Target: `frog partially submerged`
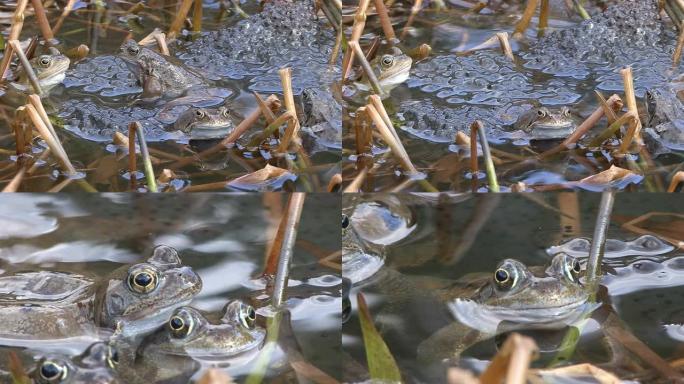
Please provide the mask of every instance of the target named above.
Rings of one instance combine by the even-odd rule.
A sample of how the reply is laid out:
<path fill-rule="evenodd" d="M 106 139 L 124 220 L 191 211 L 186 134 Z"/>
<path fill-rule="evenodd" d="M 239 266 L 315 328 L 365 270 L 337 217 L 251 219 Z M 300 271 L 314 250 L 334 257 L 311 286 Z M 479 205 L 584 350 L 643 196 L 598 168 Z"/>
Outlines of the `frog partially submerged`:
<path fill-rule="evenodd" d="M 589 302 L 589 292 L 580 281 L 581 266 L 579 261 L 566 254 L 557 254 L 548 268 L 529 268 L 517 260 L 507 259 L 498 264 L 493 274 L 468 276 L 451 285 L 440 289 L 437 294 L 441 301 L 446 304 L 455 321 L 432 335 L 418 346 L 418 356 L 425 361 L 437 362 L 446 359 L 458 359 L 463 351 L 478 342 L 492 338 L 500 332 L 499 323 L 504 322 L 516 324 L 513 328 L 558 329 L 574 324 L 584 315 L 594 310 L 597 306 Z"/>
<path fill-rule="evenodd" d="M 158 246 L 146 262 L 122 267 L 116 270 L 104 279 L 99 281 L 75 274 L 46 271 L 10 274 L 0 277 L 0 322 L 4 325 L 0 330 L 0 337 L 5 344 L 20 345 L 30 345 L 37 340 L 63 340 L 87 338 L 99 338 L 99 328 L 118 329 L 122 332 L 135 334 L 156 326 L 164 321 L 165 315 L 176 307 L 187 303 L 200 291 L 202 283 L 199 277 L 191 268 L 182 265 L 177 253 L 172 247 Z"/>
<path fill-rule="evenodd" d="M 190 377 L 199 367 L 198 361 L 216 364 L 220 362 L 227 363 L 231 366 L 238 366 L 251 360 L 264 344 L 266 331 L 258 323 L 255 308 L 241 300 L 233 300 L 228 302 L 221 313 L 212 313 L 208 314 L 187 306 L 177 308 L 165 324 L 142 341 L 135 355 L 135 369 L 148 380 L 160 381 L 185 376 Z"/>
<path fill-rule="evenodd" d="M 222 106 L 218 108 L 201 108 L 191 107 L 181 114 L 173 125 L 174 129 L 184 133 L 191 139 L 196 140 L 224 138 L 230 134 L 234 129 L 238 121 L 235 115 L 229 110 L 227 106 Z"/>
<path fill-rule="evenodd" d="M 558 110 L 551 110 L 545 107 L 540 107 L 529 110 L 521 115 L 513 125 L 514 129 L 523 131 L 530 139 L 537 140 L 543 140 L 562 139 L 568 137 L 575 129 L 577 125 L 577 121 L 571 113 L 569 107 L 562 107 Z"/>
<path fill-rule="evenodd" d="M 371 61 L 370 64 L 382 90 L 388 92 L 408 79 L 413 61 L 409 56 L 405 54 L 397 47 L 392 47 L 388 53 L 378 56 Z M 364 74 L 360 81 L 356 83 L 358 89 L 365 91 L 369 91 L 371 87 L 367 76 Z"/>
<path fill-rule="evenodd" d="M 70 64 L 70 59 L 59 52 L 56 48 L 50 47 L 47 53 L 34 57 L 29 61 L 34 72 L 37 78 L 42 91 L 46 92 L 63 82 Z M 14 80 L 9 83 L 10 88 L 16 92 L 27 93 L 33 92 L 33 88 L 23 67 L 19 66 L 15 73 Z"/>
<path fill-rule="evenodd" d="M 120 382 L 115 371 L 118 361 L 118 353 L 116 349 L 103 342 L 96 342 L 89 346 L 82 354 L 73 357 L 62 353 L 51 352 L 42 355 L 39 360 L 34 362 L 34 357 L 30 350 L 20 351 L 14 351 L 24 367 L 28 370 L 27 374 L 31 380 L 31 383 L 42 384 L 115 384 Z M 3 357 L 0 361 L 0 379 L 4 382 L 12 382 L 12 376 L 10 372 L 9 353 L 3 353 Z"/>
<path fill-rule="evenodd" d="M 138 76 L 140 84 L 143 88 L 143 95 L 147 97 L 161 96 L 168 97 L 173 97 L 178 96 L 188 89 L 194 86 L 205 85 L 206 81 L 199 73 L 187 67 L 175 58 L 162 55 L 149 48 L 139 45 L 135 40 L 128 40 L 120 46 L 121 57 L 129 64 L 129 68 Z"/>
<path fill-rule="evenodd" d="M 646 126 L 650 128 L 648 131 L 657 141 L 667 148 L 675 150 L 684 150 L 684 105 L 680 99 L 676 90 L 666 87 L 662 88 L 652 89 L 646 92 L 645 102 L 648 119 Z"/>

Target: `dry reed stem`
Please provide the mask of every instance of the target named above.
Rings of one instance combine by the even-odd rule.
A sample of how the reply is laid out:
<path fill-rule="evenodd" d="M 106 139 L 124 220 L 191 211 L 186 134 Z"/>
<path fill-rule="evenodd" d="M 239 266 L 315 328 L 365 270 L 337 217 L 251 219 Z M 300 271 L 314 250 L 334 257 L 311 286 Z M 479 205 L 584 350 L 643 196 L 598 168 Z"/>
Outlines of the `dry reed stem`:
<path fill-rule="evenodd" d="M 513 63 L 515 60 L 509 41 L 507 32 L 498 32 L 500 33 L 496 33 L 496 37 L 499 41 L 502 50 L 506 57 L 510 59 Z"/>
<path fill-rule="evenodd" d="M 366 107 L 361 107 L 356 110 L 354 124 L 355 135 L 356 151 L 357 155 L 370 154 L 372 147 L 372 130 L 370 126 L 370 121 L 366 111 Z"/>
<path fill-rule="evenodd" d="M 285 123 L 289 123 L 293 121 L 295 117 L 290 111 L 286 111 L 281 115 L 269 124 L 263 131 L 261 135 L 259 135 L 249 142 L 248 146 L 253 147 L 258 146 L 261 142 L 277 132 L 280 126 Z"/>
<path fill-rule="evenodd" d="M 162 54 L 166 56 L 170 56 L 170 53 L 167 44 L 166 39 L 166 35 L 162 32 L 160 32 L 154 35 L 154 39 L 155 39 L 159 48 L 159 50 Z"/>
<path fill-rule="evenodd" d="M 371 103 L 366 106 L 368 114 L 373 121 L 378 131 L 381 135 L 383 139 L 388 145 L 397 159 L 405 170 L 410 174 L 416 174 L 418 172 L 411 162 L 402 146 L 400 141 L 397 141 L 375 108 Z"/>
<path fill-rule="evenodd" d="M 137 42 L 140 45 L 148 45 L 153 43 L 156 42 L 155 35 L 162 33 L 161 29 L 159 28 L 155 28 L 155 29 L 143 38 Z"/>
<path fill-rule="evenodd" d="M 621 383 L 620 379 L 611 373 L 593 365 L 588 363 L 580 364 L 549 369 L 537 370 L 532 370 L 532 373 L 536 373 L 538 374 L 543 373 L 565 377 L 574 376 L 574 375 L 581 376 L 591 375 L 595 379 L 602 384 L 617 384 Z"/>
<path fill-rule="evenodd" d="M 33 162 L 32 166 L 28 169 L 27 174 L 29 176 L 33 174 L 39 167 L 39 163 L 46 160 L 49 156 L 51 152 L 50 148 L 46 148 L 41 154 L 36 161 Z"/>
<path fill-rule="evenodd" d="M 483 383 L 498 383 L 503 381 L 507 384 L 524 384 L 531 361 L 535 358 L 538 352 L 538 348 L 532 339 L 513 332 L 506 340 L 501 348 L 493 358 L 485 371 L 481 375 L 479 380 Z"/>
<path fill-rule="evenodd" d="M 676 187 L 681 183 L 684 182 L 684 171 L 678 171 L 673 177 L 669 186 L 667 190 L 667 192 L 671 193 L 675 191 Z"/>
<path fill-rule="evenodd" d="M 169 29 L 168 36 L 169 39 L 173 39 L 177 36 L 181 29 L 184 23 L 188 13 L 193 3 L 193 0 L 182 0 L 181 5 L 177 14 Z"/>
<path fill-rule="evenodd" d="M 137 156 L 135 144 L 136 124 L 134 121 L 129 124 L 127 142 L 128 146 L 128 158 L 129 180 L 130 189 L 134 191 L 136 188 L 136 179 L 135 174 L 137 170 Z"/>
<path fill-rule="evenodd" d="M 608 105 L 607 101 L 604 97 L 600 92 L 595 90 L 596 95 L 599 100 L 600 105 L 603 109 L 609 125 L 614 123 L 618 118 L 616 112 L 622 108 L 622 103 L 615 103 L 612 107 Z"/>
<path fill-rule="evenodd" d="M 591 129 L 604 115 L 603 108 L 599 106 L 589 117 L 576 128 L 574 132 L 559 145 L 539 155 L 539 159 L 543 159 L 567 149 L 571 145 L 575 143 Z M 618 96 L 614 94 L 607 100 L 608 105 L 612 107 L 614 103 L 621 99 Z"/>
<path fill-rule="evenodd" d="M 679 34 L 677 43 L 676 48 L 673 55 L 673 66 L 676 67 L 679 65 L 681 59 L 682 51 L 683 47 L 684 49 L 684 21 L 683 21 L 679 28 L 680 33 Z"/>
<path fill-rule="evenodd" d="M 369 83 L 374 92 L 381 95 L 383 94 L 379 81 L 375 75 L 370 64 L 363 53 L 358 42 L 352 40 L 348 45 L 351 50 L 356 53 L 356 58 L 360 64 Z"/>
<path fill-rule="evenodd" d="M 334 65 L 336 62 L 339 55 L 340 50 L 342 42 L 343 34 L 343 32 L 341 28 L 340 29 L 337 34 L 336 37 L 335 43 L 329 60 L 329 65 Z"/>
<path fill-rule="evenodd" d="M 42 90 L 39 83 L 38 79 L 29 61 L 21 48 L 20 41 L 16 40 L 10 40 L 9 43 L 14 53 L 19 59 L 22 66 L 25 72 L 28 77 L 30 85 L 31 85 L 37 94 L 42 94 Z"/>
<path fill-rule="evenodd" d="M 526 7 L 522 16 L 515 28 L 513 35 L 514 38 L 520 38 L 524 32 L 528 27 L 531 20 L 534 15 L 536 8 L 537 8 L 538 0 L 527 0 Z"/>
<path fill-rule="evenodd" d="M 262 96 L 255 91 L 254 90 L 253 95 L 254 95 L 260 110 L 266 121 L 269 124 L 273 123 L 276 118 L 274 113 L 266 103 Z"/>
<path fill-rule="evenodd" d="M 540 11 L 540 18 L 538 28 L 538 35 L 543 35 L 544 31 L 548 26 L 549 10 L 550 12 L 549 5 L 549 0 L 541 0 Z"/>
<path fill-rule="evenodd" d="M 354 17 L 354 22 L 350 39 L 350 42 L 358 42 L 363 33 L 365 26 L 367 9 L 369 5 L 370 0 L 360 0 L 357 10 Z M 342 63 L 342 80 L 346 79 L 351 68 L 351 65 L 353 61 L 354 52 L 348 48 L 345 52 Z"/>
<path fill-rule="evenodd" d="M 26 175 L 27 167 L 26 165 L 22 165 L 19 170 L 8 184 L 2 191 L 3 193 L 6 192 L 17 192 L 17 191 L 23 180 L 25 175 Z"/>
<path fill-rule="evenodd" d="M 192 185 L 182 189 L 178 192 L 200 192 L 220 190 L 225 190 L 228 181 L 220 181 L 222 182 L 217 182 L 202 184 Z"/>
<path fill-rule="evenodd" d="M 420 11 L 422 7 L 422 0 L 414 0 L 414 4 L 411 9 L 411 12 L 404 27 L 400 36 L 400 38 L 402 41 L 410 29 L 411 26 L 415 17 Z"/>
<path fill-rule="evenodd" d="M 34 94 L 28 96 L 29 101 L 34 107 L 38 112 L 41 118 L 48 128 L 53 136 L 57 139 L 57 134 L 52 124 L 39 96 Z M 62 154 L 66 156 L 66 153 Z"/>
<path fill-rule="evenodd" d="M 38 112 L 33 105 L 28 104 L 25 106 L 29 117 L 37 131 L 50 148 L 55 155 L 62 168 L 68 175 L 73 175 L 77 173 L 70 161 L 57 137 L 53 136 L 52 134 L 43 121 Z"/>
<path fill-rule="evenodd" d="M 343 193 L 358 193 L 369 172 L 369 168 L 364 167 L 355 177 L 352 181 L 343 191 Z M 377 169 L 377 164 L 373 167 Z"/>
<path fill-rule="evenodd" d="M 387 112 L 381 99 L 378 95 L 371 95 L 368 99 L 369 101 L 375 108 L 380 114 L 383 120 L 387 126 L 391 131 L 396 140 L 400 142 L 400 139 Z"/>
<path fill-rule="evenodd" d="M 18 40 L 24 23 L 24 14 L 28 1 L 29 0 L 18 0 L 16 6 L 11 25 L 9 34 L 6 41 Z M 0 62 L 0 81 L 4 80 L 12 58 L 13 49 L 6 49 L 1 61 Z"/>
<path fill-rule="evenodd" d="M 31 0 L 35 13 L 36 20 L 46 43 L 50 44 L 54 37 L 53 33 L 48 21 L 45 10 L 42 3 L 42 0 Z"/>
<path fill-rule="evenodd" d="M 623 140 L 619 150 L 620 153 L 625 154 L 634 140 L 636 141 L 637 145 L 642 145 L 642 142 L 640 132 L 642 125 L 638 115 L 638 111 L 635 97 L 633 79 L 631 67 L 628 67 L 621 70 L 620 72 L 623 78 L 626 103 L 628 110 L 637 116 L 630 124 L 629 129 Z"/>
<path fill-rule="evenodd" d="M 283 90 L 283 97 L 286 110 L 292 115 L 292 118 L 288 120 L 288 126 L 278 148 L 278 152 L 282 153 L 287 152 L 290 142 L 294 141 L 299 148 L 299 133 L 300 125 L 297 116 L 292 88 L 292 81 L 291 76 L 292 70 L 289 68 L 283 68 L 278 71 L 280 77 Z"/>
<path fill-rule="evenodd" d="M 65 19 L 73 9 L 74 6 L 77 0 L 68 0 L 68 1 L 62 12 L 62 13 L 52 29 L 53 36 L 54 35 L 56 35 L 61 28 L 62 25 Z"/>
<path fill-rule="evenodd" d="M 335 173 L 331 178 L 326 188 L 327 192 L 331 193 L 337 190 L 341 186 L 342 182 L 342 175 L 339 173 Z"/>
<path fill-rule="evenodd" d="M 606 140 L 612 136 L 624 125 L 631 122 L 636 118 L 634 114 L 630 111 L 628 111 L 619 118 L 612 123 L 606 130 L 591 141 L 589 145 L 591 147 L 598 147 L 602 142 Z"/>
<path fill-rule="evenodd" d="M 376 10 L 378 14 L 381 25 L 387 41 L 391 42 L 396 39 L 396 36 L 393 27 L 383 0 L 374 0 Z"/>
<path fill-rule="evenodd" d="M 202 23 L 203 9 L 202 0 L 194 0 L 192 27 L 193 32 L 197 33 L 201 32 L 202 27 Z"/>
<path fill-rule="evenodd" d="M 74 179 L 73 179 L 68 178 L 63 180 L 48 190 L 48 193 L 57 193 L 63 190 L 63 189 L 74 181 Z"/>
<path fill-rule="evenodd" d="M 481 122 L 475 121 L 471 126 L 469 139 L 470 145 L 470 157 L 471 179 L 471 190 L 473 193 L 477 192 L 478 183 L 477 174 L 479 170 L 478 164 L 477 137 L 477 133 L 482 124 Z"/>

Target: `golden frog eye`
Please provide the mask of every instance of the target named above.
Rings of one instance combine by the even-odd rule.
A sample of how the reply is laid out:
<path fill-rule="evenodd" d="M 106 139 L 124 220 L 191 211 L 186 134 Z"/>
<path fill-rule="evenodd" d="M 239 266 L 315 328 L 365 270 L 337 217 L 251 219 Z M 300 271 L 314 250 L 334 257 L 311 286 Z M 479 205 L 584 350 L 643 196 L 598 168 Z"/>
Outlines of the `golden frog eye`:
<path fill-rule="evenodd" d="M 147 293 L 151 292 L 155 290 L 158 284 L 158 272 L 150 267 L 142 267 L 144 268 L 134 269 L 129 271 L 128 280 L 128 286 L 133 292 L 140 293 Z"/>
<path fill-rule="evenodd" d="M 495 280 L 498 284 L 503 285 L 509 282 L 510 278 L 510 274 L 504 269 L 500 268 L 496 270 L 494 274 L 494 278 Z"/>
<path fill-rule="evenodd" d="M 384 67 L 388 67 L 392 65 L 394 61 L 394 57 L 390 55 L 384 55 L 382 58 L 382 64 Z"/>
<path fill-rule="evenodd" d="M 39 372 L 40 378 L 43 382 L 48 383 L 58 383 L 66 379 L 68 371 L 66 365 L 56 362 L 47 360 L 40 365 Z"/>
<path fill-rule="evenodd" d="M 45 56 L 41 56 L 39 60 L 39 63 L 41 67 L 45 68 L 49 67 L 52 61 L 52 59 L 50 56 L 44 55 Z"/>
<path fill-rule="evenodd" d="M 256 320 L 256 312 L 253 307 L 249 305 L 243 304 L 240 309 L 239 317 L 242 324 L 244 326 L 247 328 L 253 328 Z"/>
<path fill-rule="evenodd" d="M 185 337 L 192 332 L 194 327 L 194 323 L 191 317 L 187 316 L 182 316 L 182 314 L 177 314 L 169 319 L 168 324 L 169 329 L 174 337 L 181 338 Z"/>

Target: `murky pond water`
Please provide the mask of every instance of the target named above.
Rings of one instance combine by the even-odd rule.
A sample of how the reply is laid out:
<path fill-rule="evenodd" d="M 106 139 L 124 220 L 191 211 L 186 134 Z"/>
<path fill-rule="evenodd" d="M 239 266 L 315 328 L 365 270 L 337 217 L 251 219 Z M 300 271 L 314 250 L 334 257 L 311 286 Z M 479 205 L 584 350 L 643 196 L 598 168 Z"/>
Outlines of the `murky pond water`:
<path fill-rule="evenodd" d="M 205 368 L 220 367 L 241 382 L 267 358 L 266 378 L 280 382 L 294 380 L 294 360 L 315 367 L 333 377 L 339 377 L 340 324 L 339 317 L 341 280 L 332 255 L 339 251 L 339 199 L 332 195 L 312 194 L 306 197 L 285 300 L 290 318 L 282 321 L 278 338 L 279 346 L 263 356 L 263 331 L 254 341 L 257 347 L 246 348 L 242 338 L 220 339 L 222 327 L 211 331 L 203 321 L 193 326 L 202 331 L 186 349 L 191 357 L 174 355 L 160 339 L 173 308 L 183 304 L 204 312 L 211 324 L 221 324 L 214 316 L 221 317 L 226 303 L 241 300 L 255 309 L 256 322 L 249 325 L 261 330 L 269 314 L 267 281 L 260 278 L 270 243 L 274 237 L 287 196 L 279 194 L 241 195 L 204 194 L 173 197 L 151 197 L 122 194 L 105 194 L 89 196 L 53 196 L 24 194 L 5 198 L 0 208 L 0 218 L 3 229 L 0 233 L 0 302 L 5 325 L 0 332 L 0 375 L 7 375 L 10 350 L 22 357 L 26 370 L 34 368 L 33 360 L 43 356 L 79 354 L 96 339 L 108 341 L 119 350 L 117 370 L 124 382 L 156 382 L 165 377 L 182 384 Z M 129 315 L 122 315 L 122 332 L 106 327 L 95 330 L 75 324 L 87 321 L 86 307 L 79 305 L 81 316 L 55 315 L 40 304 L 44 299 L 63 309 L 80 294 L 70 285 L 72 281 L 98 284 L 119 267 L 138 278 L 128 281 L 135 298 L 144 294 L 134 289 L 145 282 L 142 272 L 151 270 L 170 271 L 168 252 L 161 263 L 148 259 L 160 244 L 175 249 L 186 271 L 182 272 L 185 286 L 194 285 L 192 295 L 170 294 L 180 289 L 172 276 L 158 271 L 157 298 L 146 303 L 152 311 L 138 308 L 143 318 L 136 319 L 134 308 L 142 303 L 131 298 L 127 302 Z M 123 301 L 126 293 L 115 294 L 115 283 L 109 282 L 105 312 L 116 313 L 118 296 Z M 34 303 L 22 311 L 17 326 L 11 312 L 18 303 Z M 157 333 L 144 339 L 137 333 L 150 325 Z M 28 279 L 29 274 L 50 274 L 52 279 Z M 201 287 L 195 283 L 194 273 L 201 281 Z"/>
<path fill-rule="evenodd" d="M 228 2 L 204 1 L 200 10 L 195 9 L 189 17 L 201 16 L 201 34 L 181 33 L 177 40 L 169 43 L 171 62 L 190 70 L 184 74 L 165 73 L 166 67 L 147 69 L 143 76 L 120 52 L 120 46 L 128 39 L 140 40 L 156 29 L 167 32 L 177 13 L 177 2 L 155 1 L 137 7 L 132 3 L 111 2 L 96 3 L 76 2 L 56 35 L 59 50 L 66 52 L 84 44 L 90 49 L 85 59 L 72 58 L 70 67 L 62 84 L 52 89 L 43 102 L 70 159 L 91 185 L 101 192 L 130 190 L 126 150 L 113 144 L 113 135 L 118 131 L 128 136 L 128 126 L 133 120 L 141 123 L 149 145 L 156 175 L 169 168 L 176 174 L 170 186 L 174 190 L 206 184 L 201 190 L 296 190 L 323 191 L 334 174 L 339 172 L 340 148 L 338 110 L 331 105 L 328 110 L 305 111 L 309 104 L 302 96 L 306 90 L 314 103 L 326 105 L 331 97 L 329 86 L 340 69 L 330 63 L 335 34 L 323 16 L 314 16 L 309 1 L 300 6 L 276 5 L 262 17 L 262 7 L 258 1 L 239 2 L 241 14 Z M 280 143 L 270 139 L 260 144 L 259 135 L 266 125 L 261 118 L 231 149 L 198 158 L 197 154 L 210 148 L 230 134 L 210 133 L 210 140 L 194 139 L 200 136 L 181 132 L 176 122 L 182 113 L 190 108 L 202 108 L 211 111 L 225 104 L 233 127 L 258 107 L 254 91 L 266 98 L 273 93 L 282 97 L 283 91 L 278 69 L 286 67 L 292 68 L 292 88 L 302 127 L 300 135 L 303 149 L 284 156 L 274 150 Z M 0 122 L 3 169 L 10 171 L 15 160 L 10 123 L 17 105 L 8 92 L 1 102 L 6 118 Z M 39 166 L 22 184 L 25 191 L 45 191 L 60 181 L 55 181 L 57 166 L 54 161 L 41 159 Z M 266 164 L 293 171 L 264 183 L 253 182 L 226 186 L 219 183 L 263 169 Z M 148 97 L 155 87 L 139 77 L 150 76 L 172 83 L 162 87 L 162 98 Z M 31 16 L 24 25 L 22 37 L 41 33 Z M 60 19 L 61 10 L 51 6 L 48 10 L 48 18 L 53 25 Z M 142 166 L 138 165 L 139 188 L 147 189 Z M 200 79 L 189 90 L 183 82 L 191 83 L 188 72 Z M 33 150 L 37 157 L 42 152 L 45 143 L 38 141 Z M 67 191 L 80 190 L 78 184 L 67 186 Z"/>
<path fill-rule="evenodd" d="M 461 356 L 460 365 L 480 371 L 496 352 L 504 337 L 497 333 L 518 329 L 533 337 L 542 352 L 535 366 L 542 367 L 557 363 L 592 363 L 623 378 L 647 382 L 661 380 L 658 372 L 635 355 L 624 335 L 615 338 L 616 329 L 624 329 L 645 344 L 641 351 L 650 349 L 666 361 L 682 359 L 684 253 L 673 244 L 681 245 L 684 238 L 681 229 L 684 214 L 676 196 L 661 194 L 645 196 L 622 194 L 617 196 L 611 217 L 597 302 L 605 305 L 598 308 L 581 306 L 562 313 L 554 303 L 576 296 L 570 287 L 587 287 L 583 277 L 557 277 L 548 268 L 538 281 L 528 273 L 513 274 L 517 267 L 504 259 L 515 259 L 538 276 L 533 267 L 554 265 L 561 260 L 579 260 L 578 268 L 584 271 L 600 199 L 598 194 L 560 193 L 529 197 L 514 195 L 493 196 L 403 195 L 371 194 L 344 197 L 343 210 L 347 215 L 361 249 L 370 255 L 366 260 L 379 256 L 380 263 L 365 262 L 368 274 L 360 275 L 360 265 L 346 264 L 342 275 L 355 282 L 351 292 L 351 316 L 343 327 L 343 349 L 345 353 L 345 380 L 358 382 L 366 379 L 366 355 L 358 317 L 356 294 L 362 291 L 378 329 L 396 360 L 405 382 L 442 382 L 446 374 L 437 357 Z M 494 301 L 486 301 L 490 308 L 470 305 L 486 296 L 486 290 L 473 296 L 479 276 L 491 284 L 501 273 L 511 276 L 514 285 L 494 289 L 501 305 L 510 311 L 498 313 Z M 559 360 L 553 360 L 566 351 L 561 341 L 567 330 L 576 327 L 582 331 L 574 352 Z M 569 315 L 590 312 L 589 321 L 582 323 Z M 343 253 L 350 255 L 360 250 L 343 241 Z M 481 339 L 473 329 L 492 333 Z M 565 282 L 554 287 L 556 277 Z M 472 300 L 453 300 L 461 295 Z M 470 326 L 457 328 L 461 321 Z"/>
<path fill-rule="evenodd" d="M 471 189 L 470 145 L 457 144 L 456 133 L 470 134 L 470 126 L 476 119 L 482 122 L 492 149 L 498 182 L 503 190 L 522 182 L 527 190 L 600 189 L 608 186 L 621 189 L 659 191 L 682 165 L 681 129 L 671 131 L 679 138 L 672 141 L 648 132 L 649 120 L 644 98 L 647 90 L 668 88 L 670 80 L 678 85 L 683 66 L 671 63 L 678 33 L 665 13 L 659 15 L 653 1 L 582 2 L 593 18 L 585 21 L 562 1 L 552 1 L 548 24 L 543 37 L 538 36 L 538 11 L 522 37 L 514 39 L 513 34 L 526 2 L 483 2 L 488 5 L 479 13 L 471 11 L 469 2 L 453 1 L 444 9 L 435 9 L 436 2 L 426 5 L 412 18 L 410 2 L 396 2 L 389 9 L 394 29 L 401 40 L 397 46 L 414 57 L 408 79 L 390 91 L 383 103 L 411 160 L 423 177 L 439 190 L 467 191 Z M 616 156 L 617 140 L 604 140 L 602 146 L 591 141 L 608 126 L 603 119 L 577 144 L 552 156 L 545 153 L 561 143 L 570 134 L 566 132 L 551 140 L 530 128 L 529 133 L 519 119 L 528 111 L 543 107 L 552 113 L 566 106 L 575 119 L 574 128 L 600 106 L 595 90 L 607 97 L 615 93 L 625 101 L 624 85 L 620 70 L 631 66 L 638 109 L 644 128 L 645 146 L 640 150 L 632 150 L 629 156 Z M 365 156 L 358 156 L 355 129 L 356 110 L 367 102 L 350 81 L 346 94 L 347 110 L 344 121 L 345 183 L 350 184 L 365 166 L 376 166 L 361 189 L 367 192 L 403 189 L 426 192 L 418 183 L 403 184 L 410 177 L 381 140 L 374 140 L 372 164 Z M 608 169 L 613 165 L 635 172 L 636 178 L 618 178 L 600 183 L 577 182 Z M 385 39 L 379 18 L 374 14 L 368 18 L 361 44 L 371 47 L 375 38 Z M 508 33 L 514 60 L 506 58 L 497 41 L 486 43 L 495 33 Z M 480 192 L 489 189 L 481 161 L 478 175 Z M 415 50 L 423 44 L 430 45 L 431 51 L 427 58 L 419 57 Z M 388 52 L 386 43 L 379 43 L 378 55 Z M 350 18 L 357 7 L 348 1 Z"/>

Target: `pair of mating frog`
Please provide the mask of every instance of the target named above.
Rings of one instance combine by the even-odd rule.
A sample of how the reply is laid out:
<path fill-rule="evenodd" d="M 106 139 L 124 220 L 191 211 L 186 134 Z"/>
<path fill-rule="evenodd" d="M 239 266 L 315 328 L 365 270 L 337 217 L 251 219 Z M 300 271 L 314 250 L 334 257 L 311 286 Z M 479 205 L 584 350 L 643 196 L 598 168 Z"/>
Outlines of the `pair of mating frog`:
<path fill-rule="evenodd" d="M 177 98 L 166 104 L 170 108 L 184 103 L 184 98 L 178 98 L 187 91 L 207 86 L 207 81 L 198 73 L 173 58 L 162 55 L 149 48 L 140 45 L 132 40 L 124 42 L 120 49 L 120 54 L 137 78 L 143 89 L 142 97 L 149 100 L 161 97 L 168 98 Z M 167 129 L 171 131 L 180 131 L 189 138 L 195 140 L 224 138 L 235 128 L 238 118 L 226 104 L 220 107 L 207 108 L 190 107 L 180 114 Z M 52 46 L 47 53 L 31 58 L 30 63 L 44 93 L 63 82 L 70 64 L 70 59 Z M 14 80 L 10 85 L 12 90 L 25 93 L 31 89 L 28 78 L 23 68 L 19 68 Z"/>
<path fill-rule="evenodd" d="M 680 121 L 684 120 L 684 106 L 678 97 L 676 90 L 662 89 L 654 89 L 646 92 L 645 103 L 647 117 L 646 126 L 651 127 L 656 135 L 663 138 L 666 145 L 675 149 L 682 149 L 684 145 L 684 128 L 680 127 Z M 581 119 L 566 106 L 556 109 L 550 109 L 546 107 L 533 108 L 521 114 L 509 129 L 516 131 L 521 131 L 532 140 L 548 140 L 563 139 L 569 136 L 576 128 Z M 377 57 L 370 63 L 373 71 L 383 91 L 387 93 L 408 79 L 413 61 L 409 56 L 405 54 L 397 47 L 393 47 L 388 53 Z M 357 85 L 362 90 L 369 89 L 368 80 L 364 77 Z"/>
<path fill-rule="evenodd" d="M 210 358 L 227 360 L 258 351 L 265 338 L 265 330 L 257 324 L 257 316 L 254 308 L 242 300 L 230 300 L 220 313 L 208 314 L 186 305 L 201 291 L 202 280 L 190 267 L 183 266 L 176 250 L 166 246 L 157 246 L 147 262 L 121 267 L 102 280 L 95 281 L 79 275 L 48 271 L 19 273 L 0 277 L 0 343 L 19 355 L 34 383 L 119 383 L 156 382 L 160 380 L 187 380 L 199 367 L 195 359 Z M 63 348 L 75 340 L 96 341 L 79 356 L 74 357 L 53 351 L 35 354 L 20 350 L 35 345 L 42 348 L 46 345 L 57 345 Z M 2 353 L 0 363 L 0 378 L 10 379 L 8 353 Z M 41 359 L 34 364 L 35 355 Z"/>

